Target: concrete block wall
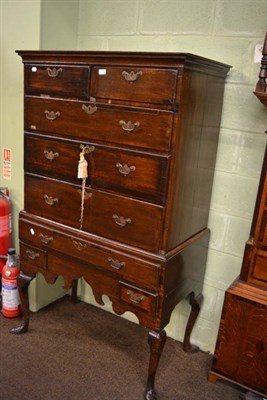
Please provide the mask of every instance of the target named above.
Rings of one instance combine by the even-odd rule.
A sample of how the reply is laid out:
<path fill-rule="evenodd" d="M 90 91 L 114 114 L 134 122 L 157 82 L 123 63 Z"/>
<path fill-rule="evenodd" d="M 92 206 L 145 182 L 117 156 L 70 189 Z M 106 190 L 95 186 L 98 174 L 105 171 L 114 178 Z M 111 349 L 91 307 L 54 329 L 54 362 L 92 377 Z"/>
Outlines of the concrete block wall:
<path fill-rule="evenodd" d="M 267 27 L 267 0 L 84 0 L 80 0 L 77 40 L 77 48 L 81 50 L 109 50 L 190 52 L 233 65 L 226 84 L 223 112 L 209 223 L 212 232 L 209 251 L 204 290 L 204 304 L 193 333 L 193 342 L 199 345 L 202 350 L 213 352 L 216 340 L 225 290 L 240 272 L 245 242 L 248 239 L 266 140 L 264 133 L 266 129 L 266 111 L 253 94 L 259 71 L 259 64 L 254 64 L 254 51 L 256 43 L 262 45 Z M 166 331 L 175 339 L 182 340 L 189 311 L 188 303 L 184 301 L 176 307 Z M 80 289 L 82 298 L 90 302 L 94 302 L 90 289 L 83 282 Z M 111 305 L 107 300 L 105 307 L 111 311 Z M 127 318 L 136 320 L 129 314 Z"/>

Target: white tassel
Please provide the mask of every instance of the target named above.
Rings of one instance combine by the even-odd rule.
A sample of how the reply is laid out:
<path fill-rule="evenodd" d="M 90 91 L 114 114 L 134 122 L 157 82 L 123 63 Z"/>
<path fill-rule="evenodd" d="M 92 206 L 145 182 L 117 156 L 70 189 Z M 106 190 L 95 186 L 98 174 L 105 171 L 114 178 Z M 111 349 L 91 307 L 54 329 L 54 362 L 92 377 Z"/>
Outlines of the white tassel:
<path fill-rule="evenodd" d="M 85 158 L 84 157 L 84 152 L 81 152 L 80 155 L 80 159 L 78 165 L 78 177 L 79 179 L 83 179 L 88 177 L 88 172 L 87 170 L 88 164 Z"/>

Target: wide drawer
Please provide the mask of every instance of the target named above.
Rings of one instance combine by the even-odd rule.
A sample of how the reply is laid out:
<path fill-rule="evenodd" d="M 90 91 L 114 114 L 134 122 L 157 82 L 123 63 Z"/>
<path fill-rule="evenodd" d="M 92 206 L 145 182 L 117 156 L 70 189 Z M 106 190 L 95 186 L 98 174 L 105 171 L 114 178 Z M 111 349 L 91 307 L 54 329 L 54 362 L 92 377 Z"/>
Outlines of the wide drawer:
<path fill-rule="evenodd" d="M 25 154 L 27 154 L 24 164 L 25 171 L 69 181 L 81 185 L 81 180 L 77 178 L 78 161 L 82 145 L 88 152 L 85 156 L 88 162 L 88 183 L 94 187 L 102 188 L 120 193 L 124 193 L 135 197 L 163 203 L 165 198 L 168 167 L 168 157 L 140 153 L 86 143 L 87 142 L 74 142 L 61 140 L 51 139 L 41 136 L 25 135 Z"/>
<path fill-rule="evenodd" d="M 151 251 L 156 252 L 160 249 L 160 245 L 163 220 L 163 207 L 158 206 L 148 203 L 111 194 L 106 192 L 87 188 L 84 205 L 84 211 L 83 230 L 90 233 Z M 25 177 L 25 210 L 30 213 L 66 225 L 79 229 L 80 225 L 81 203 L 81 192 L 78 185 L 73 185 L 46 178 L 27 175 Z"/>
<path fill-rule="evenodd" d="M 46 65 L 38 64 L 25 64 L 25 94 L 47 94 L 64 95 L 82 97 L 89 97 L 89 79 L 90 71 L 89 67 L 81 66 L 51 65 L 45 64 Z"/>
<path fill-rule="evenodd" d="M 176 87 L 177 71 L 170 69 L 164 69 L 136 67 L 106 67 L 96 66 L 92 68 L 92 77 L 91 82 L 90 95 L 98 99 L 109 99 L 129 101 L 153 104 L 164 104 L 168 105 L 173 104 Z"/>
<path fill-rule="evenodd" d="M 107 247 L 100 247 L 85 239 L 78 236 L 71 236 L 51 229 L 42 225 L 36 225 L 29 221 L 20 218 L 19 223 L 19 228 L 20 240 L 27 242 L 34 246 L 48 250 L 51 249 L 86 262 L 99 268 L 109 271 L 118 275 L 119 279 L 123 279 L 149 288 L 158 288 L 160 276 L 160 265 L 145 262 L 137 258 L 127 256 L 123 253 L 113 250 Z"/>
<path fill-rule="evenodd" d="M 103 142 L 165 151 L 169 150 L 170 146 L 173 116 L 173 112 L 149 109 L 117 107 L 87 102 L 59 100 L 25 96 L 25 130 L 59 134 L 68 137 L 72 137 L 86 139 L 91 139 Z"/>

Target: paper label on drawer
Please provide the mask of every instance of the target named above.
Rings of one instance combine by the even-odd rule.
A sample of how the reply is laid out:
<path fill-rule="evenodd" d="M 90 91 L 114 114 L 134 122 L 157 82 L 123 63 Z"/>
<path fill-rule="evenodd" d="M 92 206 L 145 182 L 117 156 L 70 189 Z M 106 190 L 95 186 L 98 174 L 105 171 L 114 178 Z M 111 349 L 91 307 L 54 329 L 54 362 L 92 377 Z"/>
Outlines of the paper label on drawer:
<path fill-rule="evenodd" d="M 106 75 L 106 69 L 99 69 L 98 71 L 98 75 Z"/>
<path fill-rule="evenodd" d="M 11 180 L 11 149 L 3 148 L 3 178 L 9 180 Z"/>

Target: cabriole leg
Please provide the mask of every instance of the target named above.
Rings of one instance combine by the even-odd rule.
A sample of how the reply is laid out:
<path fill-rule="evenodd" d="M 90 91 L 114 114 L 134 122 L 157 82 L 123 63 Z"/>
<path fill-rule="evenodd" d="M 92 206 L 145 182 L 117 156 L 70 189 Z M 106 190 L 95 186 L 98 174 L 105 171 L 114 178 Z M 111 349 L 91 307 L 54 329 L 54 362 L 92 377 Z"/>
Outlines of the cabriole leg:
<path fill-rule="evenodd" d="M 28 331 L 29 321 L 29 304 L 28 291 L 28 287 L 33 277 L 28 276 L 23 274 L 24 273 L 20 273 L 17 279 L 18 290 L 19 292 L 21 302 L 22 318 L 22 324 L 19 326 L 11 329 L 10 332 L 13 334 L 20 334 L 24 333 Z"/>
<path fill-rule="evenodd" d="M 191 307 L 191 311 L 187 324 L 185 332 L 183 346 L 183 350 L 186 352 L 190 352 L 192 353 L 198 351 L 199 349 L 198 347 L 190 344 L 190 336 L 197 318 L 200 311 L 200 307 L 203 300 L 203 295 L 201 294 L 196 297 L 194 292 L 191 292 L 189 296 L 189 300 Z"/>
<path fill-rule="evenodd" d="M 156 393 L 154 387 L 155 381 L 155 377 L 160 359 L 166 340 L 166 333 L 163 329 L 162 331 L 158 332 L 153 331 L 149 332 L 148 341 L 150 348 L 150 359 L 149 366 L 147 383 L 145 395 L 145 400 L 156 400 L 157 398 Z"/>

